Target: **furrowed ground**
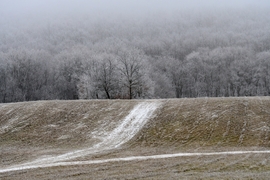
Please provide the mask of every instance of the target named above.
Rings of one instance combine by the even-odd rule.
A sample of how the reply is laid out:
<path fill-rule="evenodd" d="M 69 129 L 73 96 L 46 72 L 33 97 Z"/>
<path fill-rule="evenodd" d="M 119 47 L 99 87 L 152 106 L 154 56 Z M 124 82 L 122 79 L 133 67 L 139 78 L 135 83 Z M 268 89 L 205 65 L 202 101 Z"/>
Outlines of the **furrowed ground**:
<path fill-rule="evenodd" d="M 136 107 L 142 103 L 149 103 L 158 104 L 143 126 L 139 128 L 139 132 L 124 144 L 110 149 L 100 148 L 98 152 L 88 153 L 69 160 L 66 162 L 84 162 L 128 157 L 133 156 L 148 156 L 164 154 L 185 153 L 196 153 L 238 151 L 262 151 L 269 150 L 270 144 L 269 138 L 270 124 L 270 97 L 258 97 L 242 98 L 209 98 L 154 100 L 134 100 L 130 101 L 122 100 L 60 101 L 43 101 L 22 103 L 0 104 L 0 157 L 1 161 L 0 170 L 37 160 L 46 157 L 56 157 L 66 153 L 95 146 L 108 137 L 131 112 Z M 225 179 L 268 179 L 270 170 L 270 161 L 269 154 L 253 153 L 246 154 L 198 155 L 141 160 L 113 161 L 98 163 L 63 165 L 33 169 L 10 171 L 0 173 L 0 179 L 180 179 L 186 178 L 191 179 L 214 179 L 218 178 Z"/>

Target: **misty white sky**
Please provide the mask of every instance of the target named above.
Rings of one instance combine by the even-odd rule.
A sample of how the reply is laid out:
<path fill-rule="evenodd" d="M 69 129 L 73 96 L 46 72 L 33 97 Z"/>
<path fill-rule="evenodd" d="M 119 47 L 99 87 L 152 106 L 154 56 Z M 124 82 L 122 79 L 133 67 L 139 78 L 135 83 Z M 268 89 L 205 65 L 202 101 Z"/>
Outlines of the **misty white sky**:
<path fill-rule="evenodd" d="M 192 10 L 207 8 L 205 9 L 221 7 L 233 8 L 246 7 L 251 8 L 257 6 L 270 7 L 270 0 L 0 0 L 0 13 L 4 13 L 10 15 L 16 15 L 27 14 L 36 13 L 34 14 L 43 13 L 51 14 L 58 13 L 60 14 L 64 12 L 67 13 L 97 13 L 101 14 L 106 13 L 138 13 L 161 11 L 171 11 L 187 9 L 194 9 Z"/>

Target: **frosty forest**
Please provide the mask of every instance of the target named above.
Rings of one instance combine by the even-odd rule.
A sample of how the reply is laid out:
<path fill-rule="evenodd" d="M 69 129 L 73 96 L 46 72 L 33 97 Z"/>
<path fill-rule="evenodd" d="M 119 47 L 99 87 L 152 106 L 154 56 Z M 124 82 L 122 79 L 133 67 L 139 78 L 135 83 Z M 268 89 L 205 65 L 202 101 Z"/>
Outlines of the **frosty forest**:
<path fill-rule="evenodd" d="M 81 13 L 63 13 L 55 15 L 54 13 L 23 13 L 15 15 L 0 11 L 0 103 L 39 100 L 62 99 L 105 99 L 162 98 L 208 97 L 251 96 L 270 96 L 270 11 L 269 6 L 238 6 L 233 8 L 227 7 L 184 9 L 168 11 L 153 11 L 134 14 L 108 13 L 99 15 L 85 11 Z"/>

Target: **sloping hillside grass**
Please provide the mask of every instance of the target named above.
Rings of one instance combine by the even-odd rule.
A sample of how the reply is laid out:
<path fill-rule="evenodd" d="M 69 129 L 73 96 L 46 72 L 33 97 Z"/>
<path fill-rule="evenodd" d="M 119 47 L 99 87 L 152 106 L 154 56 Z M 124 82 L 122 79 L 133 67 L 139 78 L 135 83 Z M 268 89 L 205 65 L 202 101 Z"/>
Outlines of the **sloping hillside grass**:
<path fill-rule="evenodd" d="M 110 130 L 107 128 L 114 128 L 119 120 L 126 116 L 137 102 L 135 101 L 40 101 L 38 102 L 32 102 L 8 104 L 2 104 L 0 107 L 0 129 L 1 139 L 0 144 L 20 145 L 41 146 L 75 147 L 88 146 L 98 141 L 98 135 Z"/>
<path fill-rule="evenodd" d="M 207 152 L 237 150 L 258 150 L 269 149 L 270 145 L 270 97 L 254 97 L 244 98 L 208 98 L 186 99 L 149 100 L 161 104 L 153 116 L 139 132 L 128 142 L 119 148 L 92 154 L 72 159 L 81 161 L 144 155 L 149 155 L 185 152 Z M 88 101 L 44 101 L 4 104 L 0 104 L 0 169 L 50 156 L 52 157 L 83 148 L 91 147 L 99 142 L 127 116 L 136 105 L 147 100 L 116 100 L 112 101 L 102 100 L 92 100 Z M 57 179 L 105 179 L 109 177 L 113 179 L 177 179 L 181 178 L 202 179 L 251 179 L 269 179 L 270 160 L 268 154 L 247 154 L 245 155 L 197 156 L 191 157 L 182 157 L 163 159 L 155 159 L 143 161 L 121 162 L 75 166 L 65 166 L 30 169 L 23 171 L 12 171 L 0 174 L 0 178 L 7 179 Z"/>
<path fill-rule="evenodd" d="M 270 97 L 252 97 L 250 98 L 208 98 L 155 100 L 161 102 L 161 106 L 153 118 L 149 121 L 135 138 L 129 143 L 133 146 L 157 147 L 162 146 L 184 147 L 217 146 L 253 146 L 270 147 Z M 112 129 L 116 127 L 118 122 L 123 119 L 138 102 L 142 102 L 143 100 L 126 101 L 118 100 L 111 101 L 101 100 L 94 100 L 90 101 L 43 101 L 5 104 L 0 104 L 0 136 L 1 134 L 0 146 L 8 145 L 13 146 L 49 147 L 70 148 L 88 147 L 99 141 L 98 136 L 102 136 Z"/>
<path fill-rule="evenodd" d="M 223 147 L 270 147 L 270 97 L 252 97 L 244 98 L 208 98 L 186 99 L 173 99 L 165 101 L 162 107 L 154 119 L 148 122 L 146 125 L 131 143 L 133 147 L 137 146 L 146 147 L 173 147 L 179 149 L 190 149 L 206 147 L 216 148 Z"/>
<path fill-rule="evenodd" d="M 107 132 L 115 128 L 119 123 L 119 121 L 123 119 L 138 102 L 138 101 L 116 101 L 44 101 L 4 104 L 0 104 L 0 157 L 2 165 L 13 163 L 14 161 L 19 162 L 45 155 L 52 154 L 59 154 L 86 147 L 90 147 L 99 142 L 101 137 L 106 136 Z"/>

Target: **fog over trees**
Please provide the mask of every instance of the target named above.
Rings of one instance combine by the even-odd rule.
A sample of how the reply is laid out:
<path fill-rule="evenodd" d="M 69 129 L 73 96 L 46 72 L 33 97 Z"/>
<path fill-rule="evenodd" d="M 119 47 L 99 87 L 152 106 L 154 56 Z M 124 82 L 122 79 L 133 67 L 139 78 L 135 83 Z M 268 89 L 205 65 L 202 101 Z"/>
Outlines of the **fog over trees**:
<path fill-rule="evenodd" d="M 198 1 L 173 0 L 169 1 L 162 0 L 136 1 L 112 0 L 91 1 L 81 0 L 37 1 L 1 0 L 0 5 L 0 103 L 24 101 L 58 99 L 94 99 L 168 98 L 201 97 L 256 96 L 270 96 L 270 3 L 266 1 L 257 1 L 253 0 L 243 1 L 214 1 L 210 0 L 202 2 Z"/>

